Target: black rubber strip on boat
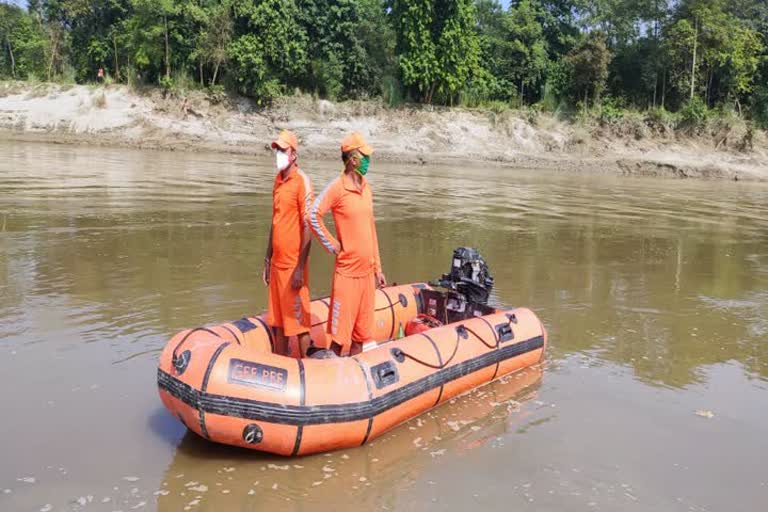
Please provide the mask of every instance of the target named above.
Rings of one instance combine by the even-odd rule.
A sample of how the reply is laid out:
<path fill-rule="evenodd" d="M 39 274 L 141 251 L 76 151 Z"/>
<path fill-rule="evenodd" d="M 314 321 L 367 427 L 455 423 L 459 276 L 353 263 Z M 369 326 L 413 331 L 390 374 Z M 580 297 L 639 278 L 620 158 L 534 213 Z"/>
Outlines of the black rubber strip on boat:
<path fill-rule="evenodd" d="M 427 333 L 422 332 L 420 334 L 429 340 L 436 352 L 438 360 L 438 365 L 441 366 L 443 365 L 442 358 L 441 354 L 437 345 L 431 337 Z M 437 399 L 433 405 L 433 407 L 439 403 L 442 396 L 444 385 L 441 385 L 440 388 Z"/>
<path fill-rule="evenodd" d="M 231 334 L 232 334 L 233 337 L 235 341 L 238 345 L 241 345 L 242 344 L 239 339 L 238 337 L 233 330 L 232 330 L 225 325 L 221 325 L 222 329 L 223 328 Z"/>
<path fill-rule="evenodd" d="M 393 339 L 394 334 L 395 330 L 395 318 L 394 305 L 391 299 L 384 289 L 379 289 L 386 297 L 389 304 L 391 314 L 391 318 L 392 326 L 390 334 L 387 339 L 389 340 Z"/>
<path fill-rule="evenodd" d="M 258 327 L 246 317 L 230 322 L 236 327 L 244 334 Z"/>
<path fill-rule="evenodd" d="M 326 320 L 324 320 L 314 324 L 311 324 L 311 328 L 313 328 L 322 325 L 327 324 L 327 320 L 328 316 L 326 313 Z M 328 311 L 329 313 L 330 311 L 330 304 L 328 300 L 329 299 L 321 299 L 320 302 L 325 305 Z"/>
<path fill-rule="evenodd" d="M 501 345 L 495 329 L 491 323 L 483 317 L 479 317 L 491 330 L 497 345 L 496 350 L 499 350 Z M 500 365 L 500 361 L 496 362 L 496 367 L 493 376 L 490 380 L 495 380 Z"/>
<path fill-rule="evenodd" d="M 426 392 L 502 361 L 542 348 L 544 344 L 544 336 L 536 336 L 437 371 L 416 381 L 365 402 L 308 406 L 295 406 L 213 394 L 198 391 L 162 370 L 158 368 L 158 386 L 173 396 L 194 408 L 213 414 L 278 424 L 301 425 L 329 424 L 356 421 L 373 417 L 400 405 Z"/>
<path fill-rule="evenodd" d="M 224 342 L 218 347 L 209 360 L 203 380 L 201 388 L 201 393 L 206 393 L 211 372 L 214 365 L 217 359 L 223 350 L 231 342 Z M 209 437 L 205 421 L 205 411 L 201 408 L 199 411 L 199 419 L 201 430 L 205 438 L 209 438 Z"/>
<path fill-rule="evenodd" d="M 301 359 L 297 359 L 298 366 L 300 379 L 300 406 L 305 406 L 306 400 L 306 391 L 305 372 L 303 362 Z M 297 431 L 295 445 L 291 456 L 296 456 L 299 451 L 301 443 L 303 431 L 303 425 L 297 425 Z"/>
<path fill-rule="evenodd" d="M 369 401 L 373 400 L 373 393 L 370 381 L 369 382 L 368 376 L 362 363 L 359 359 L 355 357 L 354 359 L 363 373 L 364 380 L 365 380 L 368 393 Z M 373 419 L 374 419 L 372 415 L 368 420 L 367 428 L 366 433 L 361 444 L 362 447 L 367 441 L 369 436 L 372 429 Z"/>
<path fill-rule="evenodd" d="M 273 334 L 271 328 L 267 325 L 265 321 L 259 317 L 255 317 L 256 320 L 264 327 L 267 332 L 272 352 L 274 352 L 274 343 Z"/>
<path fill-rule="evenodd" d="M 207 328 L 203 327 L 199 327 L 190 330 L 182 339 L 176 346 L 172 352 L 173 356 L 175 357 L 179 349 L 183 344 L 192 334 L 196 332 L 201 331 L 207 332 L 219 338 L 222 338 L 219 334 Z"/>

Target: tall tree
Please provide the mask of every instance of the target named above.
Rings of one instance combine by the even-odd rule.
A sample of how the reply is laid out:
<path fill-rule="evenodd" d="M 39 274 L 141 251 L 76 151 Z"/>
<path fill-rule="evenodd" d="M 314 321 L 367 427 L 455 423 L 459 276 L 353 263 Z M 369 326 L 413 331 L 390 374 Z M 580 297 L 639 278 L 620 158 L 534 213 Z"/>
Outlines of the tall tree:
<path fill-rule="evenodd" d="M 393 18 L 398 39 L 397 52 L 404 83 L 416 91 L 422 102 L 431 103 L 437 94 L 443 102 L 452 102 L 459 91 L 475 77 L 482 73 L 480 58 L 480 44 L 475 28 L 475 6 L 471 0 L 392 0 Z"/>
<path fill-rule="evenodd" d="M 579 45 L 569 52 L 567 60 L 571 68 L 571 86 L 576 98 L 583 99 L 583 107 L 588 109 L 590 93 L 595 103 L 598 103 L 605 87 L 611 55 L 606 43 L 605 36 L 600 30 L 588 33 Z"/>
<path fill-rule="evenodd" d="M 234 66 L 233 74 L 240 92 L 255 97 L 259 102 L 264 103 L 284 91 L 286 86 L 298 86 L 307 64 L 307 35 L 298 22 L 299 12 L 294 0 L 248 0 L 234 4 L 235 24 L 236 37 L 229 47 L 230 58 Z"/>
<path fill-rule="evenodd" d="M 692 99 L 698 94 L 709 106 L 729 99 L 734 100 L 740 110 L 742 97 L 752 90 L 765 48 L 762 38 L 757 31 L 728 11 L 726 0 L 687 0 L 680 4 L 673 20 L 665 34 L 665 46 L 668 59 L 672 63 L 675 80 L 674 85 L 680 95 Z"/>
<path fill-rule="evenodd" d="M 297 0 L 300 22 L 312 44 L 308 46 L 308 56 L 310 65 L 308 69 L 307 84 L 321 94 L 327 97 L 335 98 L 342 94 L 353 96 L 372 90 L 375 79 L 370 59 L 362 37 L 363 15 L 364 4 L 356 0 Z"/>

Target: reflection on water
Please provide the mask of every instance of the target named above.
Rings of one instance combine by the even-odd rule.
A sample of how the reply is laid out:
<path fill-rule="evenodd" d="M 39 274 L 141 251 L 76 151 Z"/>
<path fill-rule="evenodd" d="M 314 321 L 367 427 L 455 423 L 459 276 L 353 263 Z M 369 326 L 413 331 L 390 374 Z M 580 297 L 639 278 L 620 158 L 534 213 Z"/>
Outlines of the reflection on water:
<path fill-rule="evenodd" d="M 212 510 L 246 509 L 257 498 L 259 507 L 279 505 L 281 509 L 312 510 L 320 505 L 363 506 L 375 509 L 384 506 L 396 508 L 397 496 L 386 482 L 396 482 L 400 493 L 417 483 L 424 466 L 443 457 L 449 449 L 457 453 L 469 452 L 490 443 L 498 436 L 525 426 L 531 417 L 542 415 L 543 403 L 528 403 L 535 398 L 542 375 L 542 368 L 531 368 L 479 390 L 409 422 L 394 432 L 360 449 L 297 459 L 255 454 L 226 446 L 213 445 L 190 433 L 184 437 L 161 485 L 163 492 L 158 501 L 158 510 L 179 510 L 197 498 Z"/>
<path fill-rule="evenodd" d="M 153 416 L 159 407 L 153 382 L 155 359 L 166 339 L 180 328 L 231 319 L 263 310 L 267 296 L 260 282 L 273 172 L 266 159 L 80 148 L 0 143 L 0 373 L 8 383 L 24 382 L 23 394 L 13 384 L 0 388 L 6 416 L 0 435 L 20 441 L 4 448 L 13 462 L 0 467 L 0 508 L 79 507 L 80 496 L 96 510 L 99 492 L 129 508 L 145 500 L 147 508 L 215 507 L 209 496 L 193 506 L 176 488 L 192 480 L 230 482 L 233 507 L 249 510 L 249 480 L 278 485 L 273 500 L 346 505 L 340 498 L 358 477 L 353 501 L 407 508 L 396 496 L 407 487 L 414 502 L 460 510 L 459 502 L 431 501 L 429 481 L 448 464 L 478 457 L 506 461 L 505 470 L 484 480 L 505 490 L 505 477 L 541 470 L 534 449 L 524 464 L 516 459 L 517 438 L 547 444 L 546 455 L 566 462 L 573 454 L 560 439 L 606 439 L 604 424 L 586 426 L 575 419 L 594 415 L 608 403 L 627 431 L 651 414 L 669 420 L 669 443 L 691 443 L 691 429 L 714 425 L 719 436 L 700 438 L 726 446 L 743 461 L 768 443 L 755 433 L 768 428 L 768 418 L 743 407 L 727 423 L 723 416 L 737 396 L 765 404 L 768 368 L 768 187 L 754 184 L 621 179 L 525 172 L 500 168 L 413 167 L 376 163 L 371 168 L 384 270 L 392 282 L 422 281 L 446 272 L 454 246 L 471 245 L 481 249 L 497 281 L 492 300 L 499 304 L 531 306 L 551 331 L 550 366 L 540 392 L 542 403 L 557 404 L 557 414 L 540 415 L 522 428 L 526 406 L 501 416 L 491 410 L 479 413 L 491 441 L 464 455 L 474 430 L 423 435 L 404 426 L 366 448 L 333 455 L 334 471 L 323 471 L 324 457 L 301 462 L 259 460 L 185 437 L 178 423 Z M 660 504 L 673 511 L 728 502 L 728 488 L 702 501 L 695 491 L 680 503 L 662 481 L 648 483 L 648 493 L 671 498 Z M 332 261 L 316 244 L 312 251 L 310 283 L 314 297 L 329 293 Z M 653 449 L 660 434 L 636 432 L 622 454 L 627 463 L 617 472 L 629 479 L 639 457 Z M 740 497 L 768 502 L 768 486 L 746 474 L 747 463 L 728 474 L 742 475 Z M 306 162 L 304 168 L 318 191 L 339 171 L 334 162 Z M 593 478 L 573 483 L 572 493 L 616 476 L 585 460 L 579 469 Z M 445 483 L 481 473 L 480 460 L 454 466 Z M 724 473 L 694 467 L 690 474 L 713 486 Z M 435 412 L 437 418 L 448 409 L 485 401 L 473 395 Z M 682 488 L 696 480 L 677 479 L 675 471 L 655 468 Z M 564 477 L 547 471 L 539 476 L 552 488 Z M 259 479 L 262 465 L 291 465 Z M 133 494 L 121 474 L 142 476 Z M 712 421 L 693 415 L 696 409 L 714 409 Z M 387 469 L 369 469 L 373 457 L 386 462 Z M 47 434 L 51 416 L 56 418 L 56 436 Z M 155 495 L 165 481 L 174 492 Z M 173 472 L 196 475 L 174 481 Z M 569 501 L 564 497 L 551 503 L 555 509 Z M 750 468 L 765 475 L 766 463 Z M 434 428 L 425 416 L 424 433 Z M 22 480 L 35 474 L 34 485 Z M 608 392 L 603 403 L 593 398 Z"/>

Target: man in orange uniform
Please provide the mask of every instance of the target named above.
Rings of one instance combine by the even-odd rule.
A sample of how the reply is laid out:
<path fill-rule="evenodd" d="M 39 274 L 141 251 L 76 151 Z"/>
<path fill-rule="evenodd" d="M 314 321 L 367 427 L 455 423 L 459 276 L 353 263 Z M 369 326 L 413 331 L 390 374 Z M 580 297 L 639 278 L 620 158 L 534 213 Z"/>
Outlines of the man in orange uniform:
<path fill-rule="evenodd" d="M 331 339 L 329 348 L 339 355 L 349 355 L 353 341 L 361 344 L 372 340 L 374 324 L 375 288 L 386 286 L 386 280 L 381 267 L 378 242 L 374 218 L 371 188 L 364 177 L 367 172 L 372 149 L 358 132 L 345 137 L 341 144 L 342 160 L 345 166 L 343 174 L 332 181 L 315 201 L 309 213 L 310 227 L 325 249 L 336 256 L 327 330 Z M 337 237 L 333 236 L 325 226 L 322 218 L 330 210 L 333 214 Z"/>
<path fill-rule="evenodd" d="M 275 178 L 273 190 L 273 214 L 263 274 L 264 283 L 269 289 L 267 322 L 275 332 L 275 353 L 288 354 L 288 336 L 298 336 L 301 353 L 305 354 L 311 342 L 309 333 L 311 325 L 308 280 L 308 256 L 310 248 L 311 234 L 307 219 L 307 214 L 313 200 L 310 180 L 297 166 L 297 137 L 291 131 L 283 130 L 271 145 L 276 152 L 276 164 L 278 172 Z"/>

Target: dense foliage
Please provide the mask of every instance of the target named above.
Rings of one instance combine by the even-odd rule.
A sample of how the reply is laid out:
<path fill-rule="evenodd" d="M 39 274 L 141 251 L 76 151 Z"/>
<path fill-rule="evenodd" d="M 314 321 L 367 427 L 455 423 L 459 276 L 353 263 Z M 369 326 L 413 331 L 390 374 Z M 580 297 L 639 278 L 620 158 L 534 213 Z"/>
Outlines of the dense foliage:
<path fill-rule="evenodd" d="M 26 9 L 0 1 L 0 79 L 95 82 L 99 67 L 105 71 L 104 81 L 179 87 L 227 88 L 263 101 L 298 90 L 333 99 L 381 97 L 391 105 L 402 101 L 471 106 L 494 102 L 511 105 L 532 104 L 575 111 L 606 103 L 626 107 L 673 110 L 721 108 L 768 124 L 768 1 L 752 0 L 513 0 L 505 7 L 496 0 L 29 0 Z"/>

